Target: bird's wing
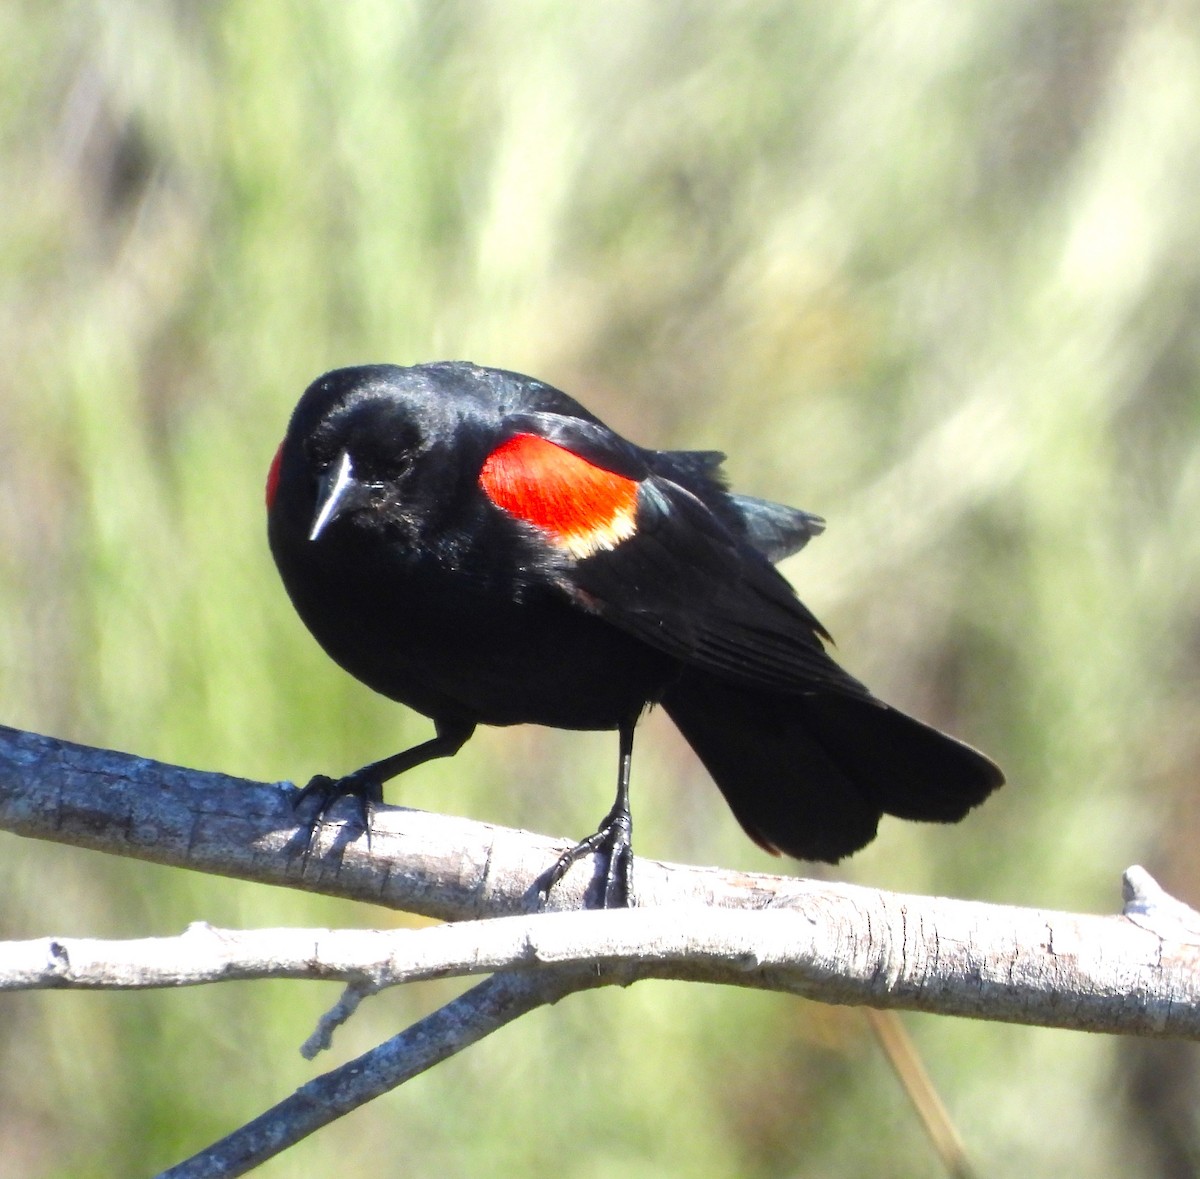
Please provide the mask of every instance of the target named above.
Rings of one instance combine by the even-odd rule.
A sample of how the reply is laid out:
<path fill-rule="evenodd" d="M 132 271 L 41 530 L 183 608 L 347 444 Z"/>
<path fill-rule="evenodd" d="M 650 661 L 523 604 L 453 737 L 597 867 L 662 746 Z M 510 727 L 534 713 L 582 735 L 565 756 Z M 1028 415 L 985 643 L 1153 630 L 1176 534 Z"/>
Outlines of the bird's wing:
<path fill-rule="evenodd" d="M 532 434 L 554 443 L 600 467 L 640 482 L 652 473 L 693 493 L 729 528 L 774 563 L 801 550 L 812 538 L 824 532 L 825 521 L 816 514 L 761 498 L 727 491 L 720 468 L 726 457 L 721 451 L 648 451 L 630 444 L 597 420 L 547 412 L 531 412 L 509 417 L 509 429 Z"/>
<path fill-rule="evenodd" d="M 514 423 L 516 431 L 488 455 L 478 482 L 493 504 L 532 527 L 557 557 L 553 575 L 558 586 L 583 608 L 683 662 L 748 686 L 797 693 L 821 689 L 866 696 L 867 690 L 828 658 L 821 640 L 829 636 L 750 537 L 738 534 L 727 494 L 715 481 L 709 487 L 715 510 L 694 491 L 651 469 L 657 455 L 632 446 L 595 423 L 540 413 Z"/>
<path fill-rule="evenodd" d="M 639 486 L 636 530 L 611 549 L 598 551 L 566 568 L 563 575 L 569 592 L 612 624 L 687 663 L 746 686 L 798 694 L 819 689 L 866 696 L 868 691 L 827 656 L 823 642 L 829 634 L 760 551 L 731 532 L 698 497 L 668 480 L 652 475 Z"/>

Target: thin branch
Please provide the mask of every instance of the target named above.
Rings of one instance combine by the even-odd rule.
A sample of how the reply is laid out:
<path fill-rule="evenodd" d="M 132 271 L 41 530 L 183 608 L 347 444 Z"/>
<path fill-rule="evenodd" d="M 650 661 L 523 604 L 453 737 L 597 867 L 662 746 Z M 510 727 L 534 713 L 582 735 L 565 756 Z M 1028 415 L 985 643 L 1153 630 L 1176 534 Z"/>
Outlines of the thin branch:
<path fill-rule="evenodd" d="M 221 980 L 269 977 L 339 979 L 368 992 L 416 980 L 521 969 L 586 965 L 605 968 L 607 981 L 626 983 L 645 977 L 680 978 L 790 992 L 825 1002 L 890 1007 L 1094 1031 L 1200 1038 L 1200 944 L 1193 934 L 1180 941 L 1179 914 L 1171 907 L 1165 928 L 1147 899 L 1145 872 L 1132 868 L 1125 878 L 1136 920 L 1016 908 L 808 882 L 784 904 L 754 913 L 689 906 L 511 917 L 412 930 L 220 930 L 199 924 L 178 938 L 105 943 L 89 939 L 43 939 L 0 946 L 0 987 L 115 987 L 183 985 Z M 1165 900 L 1200 924 L 1200 916 L 1164 895 Z"/>
<path fill-rule="evenodd" d="M 159 1179 L 222 1179 L 243 1174 L 292 1146 L 304 1137 L 473 1044 L 522 1015 L 594 984 L 586 972 L 561 970 L 538 978 L 519 973 L 495 975 L 389 1040 L 361 1056 L 309 1082 L 276 1106 L 207 1149 L 162 1173 Z"/>
<path fill-rule="evenodd" d="M 976 1179 L 976 1173 L 967 1155 L 965 1145 L 930 1077 L 910 1036 L 896 1013 L 867 1007 L 863 1009 L 873 1033 L 902 1087 L 907 1094 L 944 1168 L 951 1179 Z"/>

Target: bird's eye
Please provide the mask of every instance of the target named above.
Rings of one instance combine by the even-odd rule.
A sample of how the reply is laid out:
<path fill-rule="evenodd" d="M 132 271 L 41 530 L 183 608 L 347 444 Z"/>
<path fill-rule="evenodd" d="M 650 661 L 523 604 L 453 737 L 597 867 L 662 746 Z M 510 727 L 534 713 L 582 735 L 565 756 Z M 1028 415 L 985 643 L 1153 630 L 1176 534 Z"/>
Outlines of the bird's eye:
<path fill-rule="evenodd" d="M 380 489 L 387 489 L 405 476 L 412 466 L 411 455 L 407 452 L 398 452 L 384 455 L 366 454 L 355 456 L 355 476 L 362 485 Z"/>

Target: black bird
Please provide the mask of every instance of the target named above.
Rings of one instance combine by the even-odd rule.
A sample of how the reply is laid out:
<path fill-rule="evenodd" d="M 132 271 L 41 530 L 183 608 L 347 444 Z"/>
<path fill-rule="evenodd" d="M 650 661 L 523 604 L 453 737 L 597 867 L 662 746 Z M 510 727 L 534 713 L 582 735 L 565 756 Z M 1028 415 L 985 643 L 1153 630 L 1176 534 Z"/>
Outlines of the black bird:
<path fill-rule="evenodd" d="M 313 382 L 301 398 L 271 467 L 267 487 L 269 543 L 285 586 L 302 620 L 332 659 L 367 686 L 432 718 L 435 737 L 337 780 L 315 777 L 304 794 L 356 794 L 369 811 L 387 780 L 428 760 L 453 755 L 480 725 L 531 723 L 569 729 L 618 731 L 620 756 L 616 801 L 597 832 L 561 858 L 545 879 L 544 893 L 583 853 L 606 848 L 605 905 L 628 903 L 631 895 L 629 776 L 634 727 L 646 707 L 660 703 L 709 771 L 748 836 L 770 851 L 832 862 L 870 842 L 882 813 L 918 820 L 956 822 L 1004 781 L 1000 770 L 981 753 L 881 702 L 825 653 L 826 632 L 773 565 L 823 530 L 823 520 L 807 512 L 728 491 L 719 472 L 721 453 L 646 450 L 623 439 L 562 391 L 523 375 L 459 361 L 408 367 L 375 365 L 335 370 Z"/>

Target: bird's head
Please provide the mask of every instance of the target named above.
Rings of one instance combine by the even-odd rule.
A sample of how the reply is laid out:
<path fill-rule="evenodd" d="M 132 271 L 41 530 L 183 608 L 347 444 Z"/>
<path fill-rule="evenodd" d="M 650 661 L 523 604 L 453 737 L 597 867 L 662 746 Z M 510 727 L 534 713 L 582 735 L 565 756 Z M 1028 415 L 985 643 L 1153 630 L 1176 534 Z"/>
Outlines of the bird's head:
<path fill-rule="evenodd" d="M 404 368 L 385 364 L 334 370 L 311 384 L 297 405 L 267 479 L 267 507 L 274 526 L 277 521 L 314 542 L 322 541 L 341 520 L 369 528 L 401 524 L 418 508 L 422 519 L 430 519 L 440 501 L 454 492 L 451 485 L 469 466 L 469 455 L 464 453 L 463 404 L 435 366 Z M 452 464 L 440 453 L 452 438 L 460 451 Z"/>

